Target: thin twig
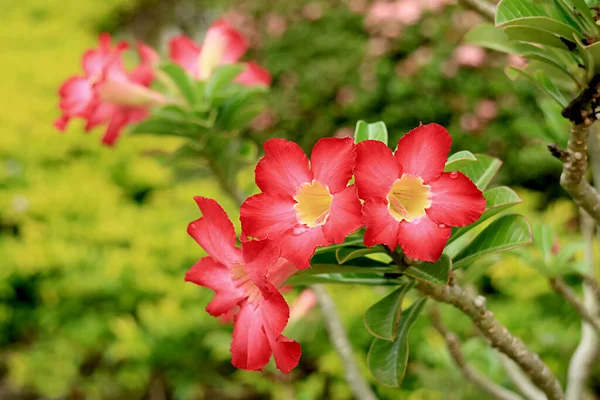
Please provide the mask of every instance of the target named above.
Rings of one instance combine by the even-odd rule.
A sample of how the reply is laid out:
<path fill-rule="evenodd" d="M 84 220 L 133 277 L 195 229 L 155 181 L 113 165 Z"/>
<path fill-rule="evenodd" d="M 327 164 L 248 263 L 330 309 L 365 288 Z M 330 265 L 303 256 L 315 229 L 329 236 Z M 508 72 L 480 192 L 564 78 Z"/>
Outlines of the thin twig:
<path fill-rule="evenodd" d="M 581 317 L 585 321 L 595 329 L 598 334 L 600 334 L 600 319 L 596 317 L 589 312 L 581 301 L 576 293 L 566 284 L 562 278 L 551 278 L 549 281 L 551 288 L 565 299 Z"/>
<path fill-rule="evenodd" d="M 498 385 L 488 378 L 468 365 L 463 355 L 460 341 L 455 333 L 448 330 L 444 325 L 439 314 L 438 308 L 434 306 L 432 310 L 431 319 L 433 327 L 438 331 L 445 341 L 449 352 L 455 363 L 458 367 L 464 378 L 471 382 L 485 392 L 489 394 L 492 398 L 500 400 L 523 400 L 522 397 L 515 393 Z"/>
<path fill-rule="evenodd" d="M 335 304 L 325 289 L 320 285 L 313 285 L 311 287 L 317 297 L 331 342 L 341 359 L 344 366 L 346 380 L 350 387 L 356 399 L 361 400 L 376 400 L 377 398 L 364 378 L 355 359 L 347 333 L 335 308 Z"/>
<path fill-rule="evenodd" d="M 546 400 L 547 398 L 543 392 L 539 390 L 515 363 L 508 357 L 500 352 L 500 359 L 506 372 L 513 383 L 528 400 Z"/>
<path fill-rule="evenodd" d="M 459 3 L 465 7 L 476 12 L 486 19 L 492 22 L 495 22 L 496 7 L 493 5 L 483 0 L 459 0 Z"/>
<path fill-rule="evenodd" d="M 514 360 L 532 380 L 547 396 L 551 400 L 564 400 L 564 393 L 558 380 L 537 354 L 533 352 L 519 339 L 513 336 L 495 317 L 485 306 L 486 300 L 483 296 L 474 297 L 457 285 L 449 286 L 438 286 L 425 281 L 418 281 L 416 288 L 424 294 L 438 301 L 453 305 L 467 315 L 494 347 Z"/>

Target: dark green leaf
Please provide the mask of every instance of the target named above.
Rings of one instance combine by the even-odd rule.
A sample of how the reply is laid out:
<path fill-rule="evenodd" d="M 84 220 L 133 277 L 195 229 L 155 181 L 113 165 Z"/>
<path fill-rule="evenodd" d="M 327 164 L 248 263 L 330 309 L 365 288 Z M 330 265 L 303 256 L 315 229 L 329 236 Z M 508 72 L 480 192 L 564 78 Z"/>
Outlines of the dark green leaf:
<path fill-rule="evenodd" d="M 469 151 L 459 151 L 459 152 L 452 154 L 448 159 L 445 165 L 444 172 L 456 171 L 461 169 L 468 164 L 472 162 L 476 162 L 477 158 Z"/>
<path fill-rule="evenodd" d="M 433 263 L 425 262 L 413 265 L 412 265 L 405 270 L 405 274 L 417 279 L 429 282 L 438 285 L 447 285 L 452 267 L 452 260 L 447 255 L 443 254 L 437 262 Z"/>
<path fill-rule="evenodd" d="M 571 26 L 550 18 L 544 17 L 527 17 L 513 20 L 505 23 L 502 27 L 513 26 L 523 26 L 536 29 L 540 29 L 563 37 L 569 40 L 573 41 L 573 35 L 581 36 L 580 32 Z"/>
<path fill-rule="evenodd" d="M 382 274 L 370 274 L 348 273 L 330 273 L 326 274 L 297 274 L 288 279 L 287 284 L 303 286 L 319 283 L 354 284 L 376 286 L 399 285 L 404 281 L 397 279 L 400 277 L 387 277 Z"/>
<path fill-rule="evenodd" d="M 503 163 L 499 159 L 483 154 L 476 154 L 477 162 L 470 163 L 463 167 L 461 172 L 468 176 L 476 185 L 481 190 L 485 190 Z"/>
<path fill-rule="evenodd" d="M 569 50 L 569 45 L 568 45 L 556 35 L 549 31 L 522 26 L 509 26 L 503 29 L 511 41 L 514 40 L 545 45 L 563 49 Z M 571 40 L 573 47 L 576 47 L 575 41 Z"/>
<path fill-rule="evenodd" d="M 368 254 L 381 253 L 385 253 L 384 247 L 380 246 L 373 246 L 375 247 L 365 248 L 345 247 L 338 248 L 335 253 L 336 259 L 339 264 L 344 264 L 350 261 Z"/>
<path fill-rule="evenodd" d="M 364 316 L 364 323 L 367 330 L 374 336 L 381 339 L 391 341 L 395 339 L 400 318 L 403 299 L 408 291 L 414 286 L 414 282 L 408 282 L 408 283 L 394 291 L 376 303 L 367 310 Z"/>
<path fill-rule="evenodd" d="M 355 144 L 365 140 L 377 140 L 382 142 L 387 145 L 388 141 L 388 135 L 387 128 L 384 122 L 380 121 L 373 123 L 367 123 L 364 121 L 358 121 L 355 130 Z"/>
<path fill-rule="evenodd" d="M 417 319 L 427 299 L 421 298 L 401 313 L 396 340 L 392 342 L 376 338 L 372 343 L 368 354 L 367 363 L 370 370 L 375 379 L 380 383 L 387 386 L 399 387 L 403 380 L 407 365 L 409 351 L 408 336 L 410 329 Z"/>

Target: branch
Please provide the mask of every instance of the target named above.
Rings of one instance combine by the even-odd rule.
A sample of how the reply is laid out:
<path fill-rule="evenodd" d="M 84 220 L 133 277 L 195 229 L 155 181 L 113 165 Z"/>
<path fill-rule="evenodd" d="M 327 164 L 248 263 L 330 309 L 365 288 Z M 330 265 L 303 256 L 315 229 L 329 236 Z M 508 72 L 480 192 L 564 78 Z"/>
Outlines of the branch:
<path fill-rule="evenodd" d="M 521 340 L 513 336 L 500 322 L 496 320 L 493 313 L 488 310 L 485 305 L 485 298 L 481 296 L 475 297 L 467 293 L 457 285 L 449 286 L 439 286 L 423 281 L 418 281 L 416 287 L 424 294 L 438 301 L 454 305 L 469 317 L 494 347 L 514 360 L 532 380 L 547 396 L 549 400 L 564 400 L 564 395 L 560 384 L 557 379 L 536 353 L 532 352 Z"/>
<path fill-rule="evenodd" d="M 585 178 L 585 174 L 587 169 L 587 145 L 589 130 L 591 121 L 580 124 L 573 124 L 571 130 L 567 150 L 561 150 L 556 146 L 549 147 L 553 155 L 563 162 L 563 170 L 560 179 L 560 184 L 572 198 L 575 203 L 590 214 L 599 225 L 600 223 L 600 196 L 596 190 L 591 186 Z"/>
<path fill-rule="evenodd" d="M 499 400 L 522 400 L 522 397 L 513 392 L 498 385 L 488 378 L 470 367 L 464 358 L 461 347 L 460 341 L 455 333 L 448 330 L 443 324 L 437 307 L 434 307 L 431 315 L 432 324 L 444 339 L 446 343 L 449 353 L 465 378 L 470 381 L 493 398 Z"/>
<path fill-rule="evenodd" d="M 539 390 L 513 361 L 504 354 L 500 353 L 500 359 L 506 372 L 513 383 L 528 400 L 546 400 L 545 394 Z"/>
<path fill-rule="evenodd" d="M 335 308 L 335 304 L 322 285 L 313 285 L 311 287 L 317 298 L 324 317 L 324 321 L 332 344 L 340 357 L 345 369 L 345 377 L 356 399 L 361 400 L 377 400 L 377 398 L 364 378 L 355 359 L 350 342 L 345 329 Z"/>
<path fill-rule="evenodd" d="M 492 22 L 495 22 L 496 7 L 493 5 L 482 0 L 459 0 L 459 3 L 466 8 L 474 11 L 481 15 L 484 18 Z"/>
<path fill-rule="evenodd" d="M 549 278 L 551 288 L 564 298 L 575 310 L 581 317 L 585 321 L 600 334 L 600 319 L 596 317 L 589 312 L 573 290 L 560 278 Z"/>

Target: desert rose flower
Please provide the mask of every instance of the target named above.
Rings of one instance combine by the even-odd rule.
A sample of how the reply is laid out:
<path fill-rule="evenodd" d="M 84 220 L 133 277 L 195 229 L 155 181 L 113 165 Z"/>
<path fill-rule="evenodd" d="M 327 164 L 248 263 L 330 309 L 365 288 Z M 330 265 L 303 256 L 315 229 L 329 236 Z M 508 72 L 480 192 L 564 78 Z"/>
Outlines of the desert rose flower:
<path fill-rule="evenodd" d="M 364 200 L 363 211 L 363 221 L 366 227 L 364 238 L 365 245 L 383 244 L 394 250 L 399 243 L 406 256 L 420 260 L 433 262 L 440 258 L 445 245 L 451 234 L 451 227 L 468 225 L 476 221 L 485 209 L 485 200 L 481 192 L 468 177 L 459 172 L 443 172 L 451 145 L 451 136 L 442 126 L 435 124 L 422 125 L 403 136 L 400 140 L 394 153 L 382 142 L 370 140 L 360 142 L 357 146 L 357 159 L 355 171 L 355 179 L 359 197 Z"/>
<path fill-rule="evenodd" d="M 231 345 L 232 363 L 235 367 L 248 370 L 261 370 L 267 363 L 273 354 L 277 368 L 286 373 L 290 372 L 298 363 L 301 353 L 300 344 L 281 335 L 289 320 L 289 307 L 277 288 L 298 270 L 286 260 L 280 258 L 278 246 L 272 240 L 242 241 L 242 248 L 235 247 L 236 238 L 233 225 L 220 205 L 214 200 L 202 197 L 194 198 L 204 216 L 188 225 L 188 232 L 209 255 L 199 260 L 186 274 L 186 280 L 211 289 L 216 293 L 206 309 L 210 315 L 234 319 L 233 339 Z"/>
<path fill-rule="evenodd" d="M 111 47 L 111 37 L 107 34 L 101 34 L 99 48 L 87 51 L 83 57 L 83 63 L 84 75 L 72 77 L 65 81 L 59 90 L 60 100 L 59 106 L 63 115 L 55 122 L 55 126 L 61 131 L 65 130 L 70 120 L 77 117 L 86 120 L 85 130 L 88 131 L 99 125 L 108 124 L 107 129 L 102 139 L 103 143 L 110 145 L 114 144 L 123 128 L 128 124 L 141 121 L 147 116 L 149 106 L 163 103 L 165 99 L 157 92 L 153 91 L 148 88 L 154 77 L 150 63 L 156 62 L 157 54 L 144 44 L 138 44 L 138 50 L 141 61 L 140 65 L 130 73 L 125 70 L 121 60 L 121 53 L 129 46 L 124 42 L 118 43 L 115 47 Z"/>
<path fill-rule="evenodd" d="M 241 207 L 241 217 L 242 229 L 246 235 L 262 239 L 269 238 L 279 243 L 283 256 L 300 269 L 310 268 L 310 259 L 317 247 L 343 242 L 348 235 L 361 227 L 360 211 L 361 207 L 354 185 L 348 186 L 355 163 L 355 147 L 351 138 L 323 138 L 318 141 L 312 151 L 310 166 L 308 159 L 301 148 L 295 143 L 282 139 L 271 139 L 264 144 L 265 154 L 255 169 L 256 184 L 263 192 L 247 199 Z"/>
<path fill-rule="evenodd" d="M 248 48 L 247 40 L 225 20 L 219 19 L 209 27 L 202 47 L 183 34 L 172 39 L 169 44 L 169 53 L 171 60 L 179 65 L 196 79 L 205 80 L 209 78 L 219 66 L 237 63 L 246 52 Z M 258 85 L 269 86 L 271 82 L 271 75 L 264 69 L 254 62 L 245 63 L 246 69 L 236 78 L 237 82 L 247 86 L 254 86 Z"/>

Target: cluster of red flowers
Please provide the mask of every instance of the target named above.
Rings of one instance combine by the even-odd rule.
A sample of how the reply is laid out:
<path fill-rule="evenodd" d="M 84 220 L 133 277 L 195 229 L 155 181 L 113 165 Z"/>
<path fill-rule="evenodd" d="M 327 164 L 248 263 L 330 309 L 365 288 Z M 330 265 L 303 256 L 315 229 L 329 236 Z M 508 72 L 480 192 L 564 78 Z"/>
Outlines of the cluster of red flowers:
<path fill-rule="evenodd" d="M 160 56 L 150 47 L 138 41 L 137 46 L 140 63 L 133 71 L 129 72 L 123 67 L 122 54 L 129 46 L 126 42 L 119 42 L 113 48 L 110 35 L 101 34 L 99 48 L 86 51 L 83 56 L 83 65 L 84 75 L 71 77 L 65 81 L 59 89 L 61 116 L 54 125 L 63 132 L 72 118 L 80 118 L 86 121 L 85 132 L 97 126 L 108 124 L 102 140 L 106 145 L 113 145 L 119 137 L 124 126 L 142 121 L 148 116 L 150 107 L 168 104 L 170 100 L 149 87 L 160 76 L 155 72 L 161 61 Z M 247 41 L 230 24 L 223 20 L 218 20 L 208 29 L 203 49 L 184 34 L 172 39 L 169 44 L 170 61 L 178 64 L 197 80 L 208 80 L 218 66 L 237 63 L 248 49 Z M 244 71 L 235 78 L 238 83 L 249 86 L 258 85 L 268 86 L 271 82 L 271 74 L 254 62 L 246 62 Z"/>
<path fill-rule="evenodd" d="M 310 162 L 298 144 L 282 139 L 271 139 L 264 144 L 265 154 L 255 169 L 256 184 L 262 192 L 247 199 L 241 207 L 242 249 L 236 249 L 234 227 L 223 210 L 214 200 L 201 197 L 195 198 L 204 216 L 188 225 L 188 233 L 210 254 L 194 265 L 186 275 L 187 280 L 214 290 L 216 294 L 206 310 L 213 316 L 235 313 L 231 350 L 234 367 L 251 370 L 263 369 L 273 353 L 277 368 L 287 373 L 298 364 L 300 353 L 299 344 L 281 335 L 289 319 L 289 307 L 277 289 L 299 269 L 308 269 L 316 247 L 342 243 L 349 234 L 365 226 L 364 242 L 367 247 L 382 243 L 394 251 L 399 244 L 407 257 L 433 262 L 440 258 L 453 226 L 463 226 L 475 222 L 486 208 L 482 192 L 461 172 L 443 172 L 451 145 L 451 136 L 438 124 L 428 124 L 416 128 L 401 138 L 394 152 L 382 142 L 369 140 L 354 144 L 352 138 L 323 138 L 313 148 Z M 354 175 L 355 184 L 348 184 Z"/>

